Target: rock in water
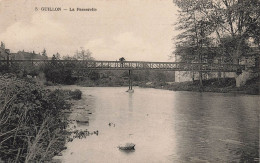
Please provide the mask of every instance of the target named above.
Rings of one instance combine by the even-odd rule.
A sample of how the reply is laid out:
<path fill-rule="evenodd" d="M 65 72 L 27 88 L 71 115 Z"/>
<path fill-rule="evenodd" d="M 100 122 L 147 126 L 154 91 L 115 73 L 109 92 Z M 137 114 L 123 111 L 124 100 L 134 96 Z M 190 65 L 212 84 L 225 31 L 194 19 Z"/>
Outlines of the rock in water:
<path fill-rule="evenodd" d="M 119 149 L 124 150 L 135 150 L 135 144 L 131 143 L 127 143 L 123 146 L 122 145 L 118 146 Z"/>

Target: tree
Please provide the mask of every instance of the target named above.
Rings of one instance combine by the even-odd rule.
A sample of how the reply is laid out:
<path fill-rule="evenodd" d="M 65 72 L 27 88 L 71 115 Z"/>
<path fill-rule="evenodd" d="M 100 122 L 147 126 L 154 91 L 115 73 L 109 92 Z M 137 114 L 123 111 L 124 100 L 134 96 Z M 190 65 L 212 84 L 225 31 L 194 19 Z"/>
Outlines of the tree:
<path fill-rule="evenodd" d="M 231 62 L 237 64 L 239 63 L 239 58 L 248 52 L 249 47 L 248 43 L 251 38 L 254 42 L 260 48 L 260 0 L 182 0 L 174 0 L 174 3 L 180 8 L 179 19 L 177 29 L 183 31 L 177 38 L 178 41 L 175 54 L 179 55 L 182 61 L 190 61 L 201 62 L 208 57 L 207 53 L 211 53 L 211 59 L 217 57 L 222 62 Z M 215 47 L 214 53 L 210 47 Z M 200 79 L 202 77 L 200 73 Z"/>
<path fill-rule="evenodd" d="M 45 47 L 42 52 L 42 57 L 43 55 L 44 59 L 47 59 L 48 58 Z"/>
<path fill-rule="evenodd" d="M 238 63 L 238 59 L 243 53 L 244 45 L 246 45 L 249 38 L 252 38 L 255 43 L 259 46 L 260 40 L 260 0 L 199 0 L 193 1 L 185 0 L 183 1 L 179 0 L 175 0 L 174 3 L 183 10 L 190 11 L 194 9 L 196 13 L 198 13 L 207 19 L 213 26 L 214 34 L 213 38 L 217 40 L 219 46 L 223 45 L 222 39 L 230 36 L 230 40 L 236 40 L 234 46 L 233 44 L 234 50 L 231 57 L 234 63 Z"/>
<path fill-rule="evenodd" d="M 60 54 L 57 52 L 55 56 L 57 60 L 60 60 L 61 58 Z"/>
<path fill-rule="evenodd" d="M 75 56 L 72 56 L 72 57 L 68 55 L 64 56 L 61 58 L 64 60 L 76 60 Z"/>
<path fill-rule="evenodd" d="M 1 48 L 4 49 L 5 49 L 5 46 L 4 42 L 1 41 Z"/>
<path fill-rule="evenodd" d="M 233 63 L 238 63 L 238 59 L 245 53 L 244 49 L 247 44 L 248 38 L 253 38 L 254 42 L 259 45 L 260 23 L 260 0 L 211 0 L 211 13 L 204 9 L 199 11 L 212 21 L 215 25 L 215 29 L 216 35 L 220 45 L 224 45 L 223 39 L 227 38 L 233 42 L 233 49 L 231 59 Z"/>
<path fill-rule="evenodd" d="M 258 46 L 259 50 L 260 48 L 260 1 L 258 0 L 250 0 L 250 2 L 251 3 L 247 2 L 249 6 L 247 11 L 249 11 L 249 12 L 245 18 L 245 26 L 247 26 L 247 29 L 248 37 L 253 38 L 254 43 Z"/>
<path fill-rule="evenodd" d="M 31 54 L 31 59 L 36 59 L 37 54 L 36 54 L 34 50 Z"/>
<path fill-rule="evenodd" d="M 79 59 L 80 60 L 84 60 L 82 61 L 87 60 L 93 60 L 95 59 L 91 56 L 92 54 L 92 53 L 89 49 L 85 50 L 82 46 L 80 49 L 80 51 L 77 50 L 75 54 L 75 58 Z"/>
<path fill-rule="evenodd" d="M 174 53 L 179 56 L 181 61 L 202 63 L 208 55 L 207 54 L 207 48 L 210 47 L 212 41 L 210 37 L 215 27 L 213 23 L 205 16 L 201 14 L 200 10 L 211 7 L 211 2 L 206 0 L 197 1 L 183 0 L 174 0 L 174 3 L 180 8 L 178 21 L 176 29 L 182 31 L 177 37 L 178 41 L 176 45 L 176 49 Z M 201 87 L 202 85 L 202 72 L 199 72 L 200 82 Z"/>
<path fill-rule="evenodd" d="M 55 53 L 54 55 L 53 53 L 52 60 L 57 60 Z"/>

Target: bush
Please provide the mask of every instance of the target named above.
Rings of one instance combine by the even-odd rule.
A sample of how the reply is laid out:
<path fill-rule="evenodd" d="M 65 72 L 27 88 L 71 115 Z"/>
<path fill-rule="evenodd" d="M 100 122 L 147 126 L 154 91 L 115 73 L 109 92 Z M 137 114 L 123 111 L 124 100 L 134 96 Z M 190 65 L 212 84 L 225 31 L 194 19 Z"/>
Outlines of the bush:
<path fill-rule="evenodd" d="M 65 128 L 67 124 L 67 120 L 66 120 L 62 110 L 70 108 L 70 105 L 65 101 L 64 94 L 59 91 L 51 91 L 29 82 L 18 79 L 11 75 L 6 76 L 0 76 L 0 150 L 0 156 L 3 161 L 8 162 L 42 162 L 49 160 L 63 148 L 65 144 Z"/>
<path fill-rule="evenodd" d="M 78 89 L 74 90 L 76 91 L 71 91 L 70 94 L 72 99 L 77 100 L 78 100 L 82 98 L 82 92 Z"/>
<path fill-rule="evenodd" d="M 44 75 L 45 73 L 46 80 L 52 82 L 52 83 L 61 84 L 74 84 L 76 80 L 76 78 L 72 76 L 72 69 L 70 69 L 63 67 L 59 67 L 45 66 L 43 69 Z"/>

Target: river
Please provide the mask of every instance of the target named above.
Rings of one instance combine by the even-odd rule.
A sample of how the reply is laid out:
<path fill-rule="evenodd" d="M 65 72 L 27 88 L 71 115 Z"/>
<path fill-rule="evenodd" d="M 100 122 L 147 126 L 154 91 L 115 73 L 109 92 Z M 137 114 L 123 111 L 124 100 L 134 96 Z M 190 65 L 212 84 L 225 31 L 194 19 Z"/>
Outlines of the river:
<path fill-rule="evenodd" d="M 87 162 L 92 163 L 122 163 L 126 162 L 141 163 L 148 162 L 146 163 L 189 162 L 232 162 L 257 161 L 259 156 L 259 96 L 215 93 L 183 92 L 176 92 L 172 91 L 148 88 L 134 88 L 134 93 L 126 93 L 127 87 L 92 87 L 64 86 L 65 89 L 80 89 L 83 93 L 83 99 L 77 102 L 74 108 L 83 107 L 80 112 L 84 112 L 89 118 L 89 125 L 75 124 L 76 129 L 87 129 L 90 131 L 98 130 L 100 134 L 88 136 L 82 139 L 76 139 L 72 142 L 67 143 L 67 150 L 63 151 L 61 158 L 62 162 L 70 163 L 75 162 L 83 163 Z M 117 146 L 129 142 L 136 144 L 135 151 L 127 152 L 118 149 Z"/>

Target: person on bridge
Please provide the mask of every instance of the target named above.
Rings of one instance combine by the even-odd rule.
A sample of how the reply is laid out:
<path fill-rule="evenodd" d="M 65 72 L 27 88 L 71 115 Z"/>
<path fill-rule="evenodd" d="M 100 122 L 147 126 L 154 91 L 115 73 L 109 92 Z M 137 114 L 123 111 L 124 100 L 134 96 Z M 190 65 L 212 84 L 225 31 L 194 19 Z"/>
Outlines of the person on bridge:
<path fill-rule="evenodd" d="M 119 57 L 120 64 L 121 62 L 120 67 L 123 67 L 123 63 L 125 60 L 124 56 L 123 58 L 122 56 L 120 59 Z"/>

